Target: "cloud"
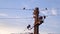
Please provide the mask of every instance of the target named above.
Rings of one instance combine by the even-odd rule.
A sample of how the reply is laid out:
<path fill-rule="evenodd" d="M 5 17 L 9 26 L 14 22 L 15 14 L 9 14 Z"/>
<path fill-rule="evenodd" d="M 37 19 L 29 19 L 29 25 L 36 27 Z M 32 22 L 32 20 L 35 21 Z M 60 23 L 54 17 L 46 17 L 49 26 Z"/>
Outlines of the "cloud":
<path fill-rule="evenodd" d="M 0 33 L 2 34 L 6 34 L 17 33 L 21 33 L 23 29 L 19 28 L 14 27 L 16 28 L 4 27 L 0 27 Z"/>
<path fill-rule="evenodd" d="M 53 8 L 52 7 L 51 13 L 52 11 L 52 15 L 57 15 L 57 10 Z"/>
<path fill-rule="evenodd" d="M 41 11 L 41 14 L 44 15 L 49 15 L 49 10 L 45 10 Z"/>
<path fill-rule="evenodd" d="M 8 15 L 4 13 L 0 13 L 0 16 L 6 16 L 4 17 L 8 16 Z"/>
<path fill-rule="evenodd" d="M 50 9 L 41 11 L 41 12 L 43 15 L 52 16 L 50 15 L 56 16 L 57 14 L 57 10 L 54 8 Z"/>
<path fill-rule="evenodd" d="M 48 32 L 44 31 L 42 31 L 44 32 L 40 31 L 40 34 L 48 34 Z"/>

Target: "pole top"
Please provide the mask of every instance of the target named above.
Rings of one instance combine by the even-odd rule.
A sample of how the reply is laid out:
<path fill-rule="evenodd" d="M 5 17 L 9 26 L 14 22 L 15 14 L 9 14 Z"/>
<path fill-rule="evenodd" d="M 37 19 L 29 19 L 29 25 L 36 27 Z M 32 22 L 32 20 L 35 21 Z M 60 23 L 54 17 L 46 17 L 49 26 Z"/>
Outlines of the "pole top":
<path fill-rule="evenodd" d="M 37 7 L 34 9 L 39 10 L 39 8 Z"/>

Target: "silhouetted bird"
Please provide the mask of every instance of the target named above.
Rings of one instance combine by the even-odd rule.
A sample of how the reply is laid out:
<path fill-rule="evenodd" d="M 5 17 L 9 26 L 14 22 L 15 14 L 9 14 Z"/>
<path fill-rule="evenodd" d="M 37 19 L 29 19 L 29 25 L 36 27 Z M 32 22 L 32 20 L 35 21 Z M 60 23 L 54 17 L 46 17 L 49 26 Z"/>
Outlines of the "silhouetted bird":
<path fill-rule="evenodd" d="M 48 10 L 46 7 L 45 10 Z"/>
<path fill-rule="evenodd" d="M 25 8 L 22 9 L 25 10 Z"/>

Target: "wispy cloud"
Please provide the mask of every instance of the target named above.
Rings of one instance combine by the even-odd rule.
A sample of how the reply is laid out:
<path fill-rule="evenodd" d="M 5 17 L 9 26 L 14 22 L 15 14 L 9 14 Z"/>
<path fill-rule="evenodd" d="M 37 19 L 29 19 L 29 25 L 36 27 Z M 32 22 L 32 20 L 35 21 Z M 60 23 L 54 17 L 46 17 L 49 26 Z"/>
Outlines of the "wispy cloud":
<path fill-rule="evenodd" d="M 6 34 L 17 33 L 21 33 L 23 31 L 21 30 L 23 29 L 19 28 L 14 27 L 16 28 L 4 27 L 0 27 L 0 33 L 2 34 Z"/>
<path fill-rule="evenodd" d="M 0 16 L 3 16 L 7 17 L 8 15 L 4 13 L 0 13 Z"/>
<path fill-rule="evenodd" d="M 9 18 L 21 18 L 18 16 L 13 16 L 15 15 L 12 16 L 8 14 L 4 13 L 0 13 L 0 17 L 2 17 L 6 18 L 4 17 Z"/>
<path fill-rule="evenodd" d="M 54 8 L 50 9 L 46 10 L 40 12 L 44 15 L 50 16 L 51 15 L 52 15 L 56 16 L 57 14 L 57 10 Z"/>
<path fill-rule="evenodd" d="M 57 15 L 57 10 L 53 8 L 52 7 L 51 13 L 52 11 L 52 15 Z"/>
<path fill-rule="evenodd" d="M 49 33 L 45 31 L 45 32 L 40 31 L 40 34 L 47 34 Z"/>

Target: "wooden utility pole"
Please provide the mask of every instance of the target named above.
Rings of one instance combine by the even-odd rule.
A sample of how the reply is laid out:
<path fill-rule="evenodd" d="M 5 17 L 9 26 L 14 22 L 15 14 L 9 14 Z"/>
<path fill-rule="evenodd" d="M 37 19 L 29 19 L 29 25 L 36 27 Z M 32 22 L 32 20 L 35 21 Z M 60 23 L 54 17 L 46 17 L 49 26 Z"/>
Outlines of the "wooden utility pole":
<path fill-rule="evenodd" d="M 39 8 L 37 6 L 34 10 L 33 14 L 35 15 L 33 16 L 35 20 L 34 25 L 34 34 L 39 34 L 39 25 L 40 25 L 45 21 L 43 20 L 47 17 L 45 16 L 39 16 Z"/>
<path fill-rule="evenodd" d="M 39 8 L 36 7 L 33 13 L 34 15 L 35 22 L 34 23 L 34 34 L 39 34 L 39 27 L 38 22 L 39 12 Z"/>

